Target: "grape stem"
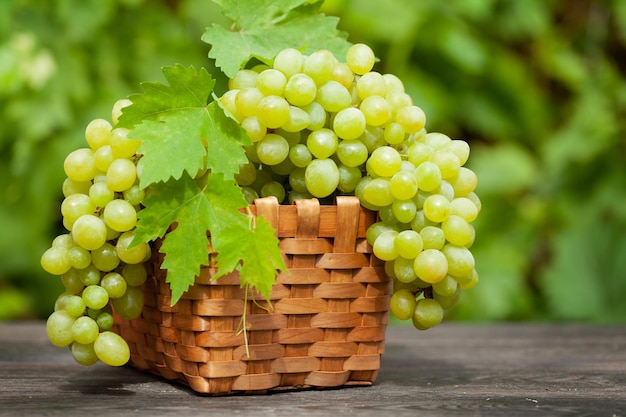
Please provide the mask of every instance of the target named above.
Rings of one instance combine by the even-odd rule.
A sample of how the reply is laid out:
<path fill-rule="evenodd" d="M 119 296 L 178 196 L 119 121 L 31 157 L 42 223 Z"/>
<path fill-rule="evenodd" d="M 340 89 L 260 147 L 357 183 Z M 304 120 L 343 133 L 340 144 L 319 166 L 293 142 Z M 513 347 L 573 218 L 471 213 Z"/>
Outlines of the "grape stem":
<path fill-rule="evenodd" d="M 244 304 L 243 311 L 237 330 L 236 335 L 243 333 L 246 352 L 246 356 L 249 360 L 250 357 L 249 346 L 247 331 L 252 326 L 248 323 L 246 323 L 247 305 L 248 297 L 249 285 L 247 282 L 244 286 Z"/>
<path fill-rule="evenodd" d="M 250 288 L 250 283 L 246 282 L 243 286 L 244 290 L 244 303 L 243 312 L 239 323 L 236 332 L 237 335 L 243 333 L 246 352 L 246 355 L 249 360 L 250 356 L 248 336 L 247 331 L 251 329 L 252 325 L 246 322 L 248 299 Z M 249 206 L 247 206 L 246 211 L 248 217 L 250 230 L 254 230 L 256 227 L 256 218 L 253 214 Z M 257 300 L 253 296 L 252 300 L 256 306 L 268 312 L 274 309 L 268 300 L 268 306 L 263 306 L 259 304 Z"/>

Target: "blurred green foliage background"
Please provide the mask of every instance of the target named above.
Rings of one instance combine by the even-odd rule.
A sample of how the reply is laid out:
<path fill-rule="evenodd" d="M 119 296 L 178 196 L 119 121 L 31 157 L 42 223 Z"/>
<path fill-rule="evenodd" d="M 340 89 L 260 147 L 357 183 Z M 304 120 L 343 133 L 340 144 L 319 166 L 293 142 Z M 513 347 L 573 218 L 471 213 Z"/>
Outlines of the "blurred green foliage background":
<path fill-rule="evenodd" d="M 449 314 L 448 320 L 562 320 L 604 322 L 626 322 L 626 186 L 626 2 L 619 0 L 386 0 L 327 0 L 322 11 L 340 17 L 339 29 L 348 32 L 350 41 L 370 43 L 381 60 L 375 69 L 400 76 L 414 100 L 428 115 L 427 129 L 467 140 L 473 149 L 468 165 L 477 173 L 483 209 L 476 223 L 477 239 L 473 247 L 481 282 L 475 289 L 465 292 L 459 305 Z M 60 217 L 62 162 L 66 154 L 84 144 L 84 128 L 91 119 L 110 116 L 112 103 L 140 90 L 141 81 L 162 81 L 161 67 L 179 64 L 209 67 L 208 46 L 199 40 L 205 28 L 214 22 L 226 23 L 211 0 L 3 0 L 0 9 L 0 319 L 47 317 L 62 289 L 59 278 L 46 275 L 39 266 L 40 255 L 62 229 Z"/>

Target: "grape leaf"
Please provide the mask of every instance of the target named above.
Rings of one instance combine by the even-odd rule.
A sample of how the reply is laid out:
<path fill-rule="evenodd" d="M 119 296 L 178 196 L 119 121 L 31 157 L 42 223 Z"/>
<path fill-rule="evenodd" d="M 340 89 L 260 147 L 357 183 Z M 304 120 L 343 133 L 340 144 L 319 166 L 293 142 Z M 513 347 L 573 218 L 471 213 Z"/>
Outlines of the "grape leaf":
<path fill-rule="evenodd" d="M 145 82 L 141 84 L 144 93 L 134 94 L 129 97 L 133 105 L 122 108 L 122 114 L 119 119 L 119 126 L 129 128 L 140 123 L 145 120 L 151 120 L 158 121 L 162 115 L 182 109 L 195 108 L 201 108 L 207 105 L 211 93 L 216 82 L 203 67 L 198 71 L 192 66 L 186 68 L 180 65 L 176 65 L 172 67 L 163 67 L 162 72 L 169 85 L 156 82 Z"/>
<path fill-rule="evenodd" d="M 318 13 L 321 2 L 310 3 L 306 0 L 264 0 L 245 2 L 234 0 L 224 0 L 220 2 L 223 14 L 235 22 L 230 31 L 219 25 L 215 24 L 207 29 L 201 39 L 212 46 L 208 56 L 216 60 L 216 64 L 228 76 L 232 78 L 252 57 L 270 64 L 275 55 L 283 49 L 291 47 L 300 49 L 307 53 L 320 49 L 329 49 L 339 60 L 344 60 L 346 52 L 351 44 L 346 39 L 347 35 L 336 28 L 339 19 Z"/>
<path fill-rule="evenodd" d="M 216 279 L 238 267 L 240 271 L 241 287 L 247 284 L 253 287 L 269 300 L 271 288 L 278 270 L 287 271 L 278 244 L 278 240 L 275 235 L 275 231 L 261 216 L 255 219 L 253 227 L 242 227 L 238 224 L 231 224 L 226 226 L 219 237 L 212 237 L 213 247 L 217 253 L 216 260 L 219 272 L 212 278 Z"/>
<path fill-rule="evenodd" d="M 248 205 L 240 189 L 233 180 L 225 180 L 222 174 L 208 174 L 205 187 L 200 188 L 192 178 L 185 174 L 178 180 L 171 179 L 167 182 L 151 184 L 149 196 L 144 200 L 144 207 L 138 214 L 139 221 L 136 228 L 135 241 L 152 241 L 159 237 L 163 238 L 160 252 L 165 255 L 162 268 L 168 270 L 166 279 L 172 291 L 172 304 L 175 304 L 182 295 L 193 283 L 200 270 L 200 266 L 208 264 L 208 251 L 209 239 L 206 234 L 210 229 L 212 236 L 218 237 L 226 227 L 247 228 L 249 218 L 238 210 Z M 171 225 L 177 226 L 168 232 Z"/>
<path fill-rule="evenodd" d="M 192 67 L 185 68 L 178 65 L 164 68 L 163 72 L 170 85 L 151 83 L 142 84 L 145 93 L 131 96 L 132 105 L 124 109 L 120 121 L 121 127 L 135 127 L 128 137 L 142 139 L 139 151 L 143 156 L 140 162 L 142 173 L 139 185 L 143 188 L 154 183 L 167 181 L 171 178 L 178 179 L 186 172 L 193 177 L 204 168 L 209 168 L 212 173 L 223 173 L 226 179 L 231 179 L 239 170 L 239 165 L 247 161 L 243 147 L 251 143 L 245 132 L 234 120 L 227 116 L 215 100 L 207 105 L 215 82 L 204 69 L 197 71 Z"/>

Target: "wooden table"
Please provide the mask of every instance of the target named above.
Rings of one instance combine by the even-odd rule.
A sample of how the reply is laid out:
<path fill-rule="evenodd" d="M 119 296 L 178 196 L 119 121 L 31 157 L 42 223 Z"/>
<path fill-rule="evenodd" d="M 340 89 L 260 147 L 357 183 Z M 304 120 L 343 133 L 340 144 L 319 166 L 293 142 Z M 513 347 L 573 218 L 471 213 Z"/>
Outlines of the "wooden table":
<path fill-rule="evenodd" d="M 139 415 L 162 416 L 335 416 L 339 415 L 378 416 L 589 416 L 626 417 L 626 326 L 610 326 L 515 324 L 478 325 L 445 324 L 425 332 L 418 332 L 408 327 L 389 326 L 387 333 L 386 349 L 377 381 L 373 386 L 336 389 L 288 392 L 266 395 L 214 397 L 199 396 L 186 388 L 129 368 L 113 368 L 100 364 L 87 368 L 76 365 L 67 350 L 54 347 L 47 341 L 43 322 L 0 323 L 0 416 L 114 416 Z"/>

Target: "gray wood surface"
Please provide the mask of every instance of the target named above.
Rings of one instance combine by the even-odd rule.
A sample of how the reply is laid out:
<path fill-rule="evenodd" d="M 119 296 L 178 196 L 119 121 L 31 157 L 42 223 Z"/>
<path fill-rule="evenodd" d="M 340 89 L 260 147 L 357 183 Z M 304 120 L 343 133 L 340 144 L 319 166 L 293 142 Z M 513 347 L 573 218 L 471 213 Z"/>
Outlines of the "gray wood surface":
<path fill-rule="evenodd" d="M 268 395 L 209 397 L 196 394 L 187 388 L 129 368 L 112 368 L 100 364 L 87 368 L 75 364 L 68 351 L 51 345 L 46 339 L 44 322 L 0 323 L 0 416 L 193 416 L 227 415 L 238 416 L 327 416 L 335 415 L 382 416 L 589 416 L 626 417 L 626 326 L 611 326 L 515 324 L 480 325 L 445 324 L 425 332 L 418 332 L 408 327 L 390 326 L 387 331 L 386 349 L 377 381 L 373 386 L 335 389 L 285 392 Z"/>

